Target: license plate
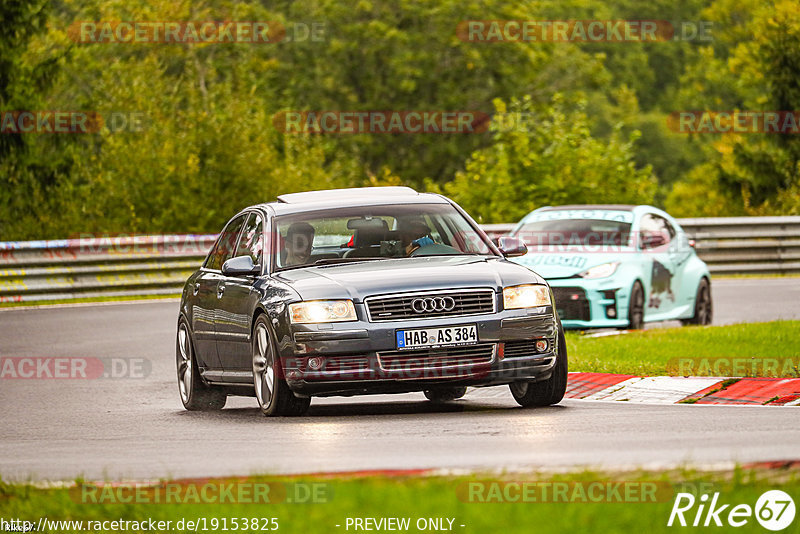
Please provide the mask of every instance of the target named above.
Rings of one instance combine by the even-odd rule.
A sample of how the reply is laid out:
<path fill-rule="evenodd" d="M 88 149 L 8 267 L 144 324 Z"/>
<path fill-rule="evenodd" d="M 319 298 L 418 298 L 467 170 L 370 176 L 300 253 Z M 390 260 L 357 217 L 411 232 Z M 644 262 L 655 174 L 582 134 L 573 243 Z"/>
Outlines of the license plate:
<path fill-rule="evenodd" d="M 397 349 L 409 349 L 435 347 L 443 347 L 469 345 L 478 343 L 477 328 L 475 324 L 463 325 L 446 327 L 403 330 L 396 331 Z"/>

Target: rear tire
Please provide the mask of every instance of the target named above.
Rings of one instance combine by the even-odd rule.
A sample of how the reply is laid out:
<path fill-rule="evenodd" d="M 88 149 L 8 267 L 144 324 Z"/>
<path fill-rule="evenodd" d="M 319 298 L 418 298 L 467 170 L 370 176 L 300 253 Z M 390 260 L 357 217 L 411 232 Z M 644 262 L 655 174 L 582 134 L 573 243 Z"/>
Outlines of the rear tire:
<path fill-rule="evenodd" d="M 628 308 L 628 324 L 627 328 L 631 330 L 639 330 L 643 328 L 644 324 L 644 307 L 645 299 L 644 290 L 642 284 L 637 280 L 634 284 L 630 296 Z"/>
<path fill-rule="evenodd" d="M 465 387 L 445 387 L 429 390 L 425 390 L 424 394 L 427 399 L 433 402 L 444 402 L 456 400 L 461 398 L 466 394 L 467 388 Z"/>
<path fill-rule="evenodd" d="M 559 403 L 563 398 L 566 390 L 568 371 L 568 361 L 567 350 L 563 330 L 559 321 L 558 350 L 556 364 L 549 379 L 538 382 L 518 382 L 510 384 L 509 387 L 514 398 L 519 405 L 526 408 L 547 406 Z"/>
<path fill-rule="evenodd" d="M 696 294 L 694 317 L 681 321 L 685 325 L 711 325 L 713 318 L 713 306 L 711 296 L 711 291 L 710 284 L 706 278 L 702 278 Z"/>
<path fill-rule="evenodd" d="M 186 320 L 182 316 L 179 321 L 176 343 L 176 362 L 178 383 L 180 396 L 185 409 L 192 411 L 214 411 L 223 409 L 227 399 L 227 394 L 203 383 L 195 358 L 190 331 Z"/>
<path fill-rule="evenodd" d="M 299 398 L 295 396 L 284 379 L 280 360 L 274 347 L 265 315 L 260 315 L 255 322 L 252 339 L 252 361 L 255 393 L 261 412 L 266 416 L 299 416 L 304 414 L 310 406 L 311 398 Z"/>

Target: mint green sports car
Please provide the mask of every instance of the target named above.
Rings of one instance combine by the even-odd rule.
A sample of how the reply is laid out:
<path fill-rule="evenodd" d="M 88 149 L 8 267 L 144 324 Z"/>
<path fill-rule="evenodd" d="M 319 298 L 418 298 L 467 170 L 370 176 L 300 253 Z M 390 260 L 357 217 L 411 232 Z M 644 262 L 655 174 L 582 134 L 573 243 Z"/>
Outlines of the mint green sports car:
<path fill-rule="evenodd" d="M 513 260 L 528 267 L 546 279 L 552 288 L 559 314 L 565 328 L 577 329 L 614 327 L 640 330 L 647 321 L 681 320 L 685 324 L 709 325 L 713 319 L 709 268 L 696 254 L 693 243 L 674 219 L 662 210 L 647 205 L 574 205 L 538 208 L 522 219 L 510 233 L 527 244 L 529 253 Z"/>

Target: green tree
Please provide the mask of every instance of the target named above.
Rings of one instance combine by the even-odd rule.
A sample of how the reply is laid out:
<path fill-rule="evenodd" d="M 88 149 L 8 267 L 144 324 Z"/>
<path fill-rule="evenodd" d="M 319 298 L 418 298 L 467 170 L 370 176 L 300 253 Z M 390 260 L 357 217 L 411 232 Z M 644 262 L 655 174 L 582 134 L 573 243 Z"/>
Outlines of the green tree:
<path fill-rule="evenodd" d="M 550 105 L 536 105 L 530 98 L 511 102 L 508 111 L 527 117 L 526 126 L 497 132 L 496 142 L 490 147 L 474 152 L 467 161 L 466 170 L 457 174 L 455 179 L 444 186 L 443 190 L 483 223 L 516 221 L 533 209 L 547 205 L 571 203 L 646 203 L 652 200 L 656 184 L 649 167 L 637 169 L 633 160 L 634 135 L 623 141 L 616 132 L 607 142 L 596 139 L 590 135 L 590 121 L 577 103 L 578 112 L 557 94 Z M 505 113 L 508 107 L 500 100 L 495 102 L 498 112 Z"/>
<path fill-rule="evenodd" d="M 679 101 L 684 109 L 780 111 L 794 111 L 800 109 L 800 83 L 796 74 L 800 71 L 800 15 L 796 2 L 783 0 L 774 2 L 717 0 L 704 12 L 704 16 L 727 23 L 714 45 L 706 48 L 701 55 L 703 61 L 687 69 Z M 702 179 L 710 187 L 722 191 L 723 197 L 731 199 L 733 210 L 753 214 L 800 214 L 800 140 L 796 134 L 752 134 L 699 134 L 708 154 L 708 164 L 702 164 L 703 174 L 711 175 Z M 687 179 L 686 187 L 677 188 L 667 201 L 668 207 L 692 202 L 685 196 L 693 194 L 699 173 L 692 173 Z"/>

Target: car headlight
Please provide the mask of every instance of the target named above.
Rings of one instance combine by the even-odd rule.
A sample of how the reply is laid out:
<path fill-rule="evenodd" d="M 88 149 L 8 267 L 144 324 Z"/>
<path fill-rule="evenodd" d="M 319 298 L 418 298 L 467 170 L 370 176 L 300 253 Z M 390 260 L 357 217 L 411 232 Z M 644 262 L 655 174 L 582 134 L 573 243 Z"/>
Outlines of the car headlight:
<path fill-rule="evenodd" d="M 589 279 L 604 278 L 612 275 L 618 267 L 620 263 L 618 262 L 610 262 L 604 264 L 598 265 L 580 273 L 577 275 L 583 278 Z"/>
<path fill-rule="evenodd" d="M 315 301 L 306 301 L 295 303 L 289 305 L 290 318 L 292 323 L 321 323 L 355 321 L 357 318 L 352 300 L 317 300 Z"/>
<path fill-rule="evenodd" d="M 551 303 L 549 287 L 543 285 L 521 285 L 517 286 L 507 287 L 503 289 L 503 295 L 504 307 L 506 310 L 513 309 L 537 307 L 550 305 Z"/>

